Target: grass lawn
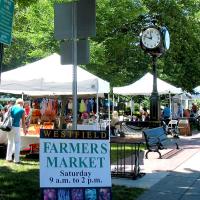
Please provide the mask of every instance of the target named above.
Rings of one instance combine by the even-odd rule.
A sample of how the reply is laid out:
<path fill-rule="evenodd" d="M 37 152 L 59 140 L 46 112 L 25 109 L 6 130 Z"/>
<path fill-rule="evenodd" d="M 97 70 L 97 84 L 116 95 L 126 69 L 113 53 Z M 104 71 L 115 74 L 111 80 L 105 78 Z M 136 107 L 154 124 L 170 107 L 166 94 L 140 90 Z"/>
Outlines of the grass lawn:
<path fill-rule="evenodd" d="M 39 163 L 37 159 L 33 160 L 22 157 L 21 159 L 22 163 L 18 165 L 13 163 L 9 163 L 4 159 L 0 159 L 0 200 L 5 200 L 9 199 L 18 200 L 40 200 L 39 173 Z M 135 200 L 140 194 L 144 192 L 144 189 L 134 188 L 129 188 L 122 186 L 112 185 L 112 192 L 113 200 Z M 114 159 L 110 162 L 114 162 L 116 159 L 116 155 L 115 146 L 111 148 L 111 157 Z M 127 152 L 126 156 L 130 155 L 129 147 L 127 147 Z"/>
<path fill-rule="evenodd" d="M 5 200 L 9 199 L 18 200 L 39 199 L 39 162 L 37 161 L 28 160 L 24 160 L 21 162 L 23 163 L 18 165 L 13 163 L 8 163 L 8 162 L 4 160 L 0 160 L 0 199 Z"/>
<path fill-rule="evenodd" d="M 126 144 L 125 146 L 121 145 L 123 146 L 118 146 L 118 145 L 114 143 L 115 144 L 111 144 L 111 155 L 110 160 L 111 158 L 111 164 L 116 162 L 118 157 L 118 159 L 125 157 L 123 156 L 127 157 L 131 156 L 134 152 L 135 151 L 134 146 L 130 144 Z M 140 150 L 143 151 L 145 150 L 146 146 L 144 145 L 140 145 Z M 118 151 L 118 155 L 117 157 L 117 153 Z"/>

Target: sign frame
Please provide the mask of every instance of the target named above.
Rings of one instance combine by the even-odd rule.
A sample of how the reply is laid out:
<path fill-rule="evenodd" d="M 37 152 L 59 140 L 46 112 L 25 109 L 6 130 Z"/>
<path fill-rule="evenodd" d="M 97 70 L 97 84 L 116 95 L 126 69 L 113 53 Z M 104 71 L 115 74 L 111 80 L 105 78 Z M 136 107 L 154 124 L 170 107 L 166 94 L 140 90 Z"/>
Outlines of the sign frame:
<path fill-rule="evenodd" d="M 110 167 L 110 148 L 109 133 L 106 131 L 75 130 L 53 129 L 40 129 L 40 185 L 42 198 L 48 196 L 48 193 L 53 194 L 57 197 L 61 193 L 67 195 L 66 199 L 72 200 L 74 195 L 82 195 L 82 199 L 90 199 L 92 195 L 99 199 L 100 195 L 107 195 L 109 200 L 111 200 L 111 187 L 112 185 Z"/>

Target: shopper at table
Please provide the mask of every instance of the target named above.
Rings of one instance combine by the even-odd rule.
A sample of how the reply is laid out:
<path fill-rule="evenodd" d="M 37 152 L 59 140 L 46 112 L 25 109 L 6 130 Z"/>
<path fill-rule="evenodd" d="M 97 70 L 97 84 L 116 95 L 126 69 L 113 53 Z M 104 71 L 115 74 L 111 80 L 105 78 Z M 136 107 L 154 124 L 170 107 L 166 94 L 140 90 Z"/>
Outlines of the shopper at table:
<path fill-rule="evenodd" d="M 26 129 L 28 129 L 30 125 L 31 118 L 32 112 L 32 110 L 30 106 L 30 104 L 27 100 L 27 102 L 24 102 L 25 117 L 25 121 Z"/>
<path fill-rule="evenodd" d="M 194 103 L 192 103 L 191 114 L 193 118 L 197 113 L 198 109 L 198 108 L 196 104 Z"/>
<path fill-rule="evenodd" d="M 120 128 L 119 122 L 119 118 L 118 113 L 117 111 L 113 111 L 112 116 L 112 118 L 110 124 L 110 131 L 111 135 L 114 135 L 112 136 L 116 135 L 116 130 Z M 107 126 L 106 129 L 107 131 L 109 128 L 109 126 Z"/>
<path fill-rule="evenodd" d="M 168 104 L 166 104 L 162 112 L 162 117 L 166 124 L 168 124 L 170 120 L 171 112 L 171 110 Z"/>
<path fill-rule="evenodd" d="M 182 118 L 183 116 L 183 105 L 182 107 L 181 103 L 178 103 L 177 117 L 178 118 Z"/>
<path fill-rule="evenodd" d="M 187 118 L 191 118 L 190 117 L 191 114 L 189 109 L 184 109 L 184 111 L 183 116 Z"/>
<path fill-rule="evenodd" d="M 11 129 L 11 131 L 7 133 L 8 141 L 7 150 L 6 159 L 8 162 L 12 162 L 12 158 L 13 150 L 14 148 L 14 161 L 17 165 L 19 163 L 20 151 L 20 145 L 21 141 L 20 132 L 20 122 L 22 122 L 22 126 L 23 128 L 24 134 L 26 134 L 25 123 L 25 113 L 23 108 L 24 102 L 22 99 L 18 99 L 17 98 L 16 103 L 11 109 L 11 115 L 13 119 L 12 131 Z"/>

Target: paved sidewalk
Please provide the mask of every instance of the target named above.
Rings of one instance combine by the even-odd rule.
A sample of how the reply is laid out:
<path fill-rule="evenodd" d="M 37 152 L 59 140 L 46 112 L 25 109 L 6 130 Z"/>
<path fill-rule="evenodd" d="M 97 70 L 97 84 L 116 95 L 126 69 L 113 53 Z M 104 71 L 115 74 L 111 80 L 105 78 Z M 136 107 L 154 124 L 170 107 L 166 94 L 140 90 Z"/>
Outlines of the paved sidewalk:
<path fill-rule="evenodd" d="M 147 173 L 143 177 L 136 180 L 125 179 L 121 178 L 113 178 L 112 181 L 113 184 L 121 185 L 125 185 L 129 187 L 136 187 L 149 189 L 137 199 L 139 200 L 167 200 L 195 200 L 200 199 L 200 140 L 200 132 L 192 136 L 186 137 L 181 137 L 179 141 L 180 146 L 182 150 L 176 155 L 171 158 L 167 159 L 157 159 L 153 156 L 148 159 L 143 159 L 143 163 L 141 166 L 141 172 Z M 163 152 L 164 154 L 167 152 Z"/>
<path fill-rule="evenodd" d="M 156 184 L 151 187 L 151 188 L 138 198 L 138 200 L 150 200 L 148 199 L 155 200 L 199 200 L 200 198 L 200 149 L 199 152 L 195 153 L 192 157 L 185 162 L 169 173 Z"/>

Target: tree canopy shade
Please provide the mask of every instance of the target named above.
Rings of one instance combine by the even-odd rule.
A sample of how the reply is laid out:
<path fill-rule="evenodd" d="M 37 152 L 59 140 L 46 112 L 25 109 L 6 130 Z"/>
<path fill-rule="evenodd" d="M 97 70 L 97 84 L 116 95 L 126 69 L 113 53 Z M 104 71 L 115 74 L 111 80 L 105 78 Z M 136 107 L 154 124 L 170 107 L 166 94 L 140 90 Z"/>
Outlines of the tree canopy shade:
<path fill-rule="evenodd" d="M 199 0 L 138 0 L 96 0 L 96 25 L 97 34 L 95 38 L 90 38 L 91 49 L 90 52 L 90 64 L 83 67 L 104 79 L 109 81 L 112 86 L 120 86 L 129 84 L 136 80 L 147 72 L 151 72 L 152 68 L 151 63 L 151 58 L 142 51 L 139 45 L 140 40 L 139 35 L 143 27 L 147 25 L 149 20 L 152 16 L 156 16 L 158 25 L 167 25 L 171 38 L 171 45 L 169 50 L 158 60 L 158 74 L 159 78 L 184 89 L 190 91 L 200 84 L 200 69 L 199 65 L 200 61 L 200 9 L 199 11 L 200 4 Z M 13 41 L 11 46 L 5 48 L 3 71 L 11 69 L 34 61 L 47 56 L 55 52 L 59 52 L 59 43 L 54 38 L 54 26 L 53 22 L 54 14 L 53 8 L 54 4 L 58 0 L 16 0 L 15 11 L 13 35 Z"/>

